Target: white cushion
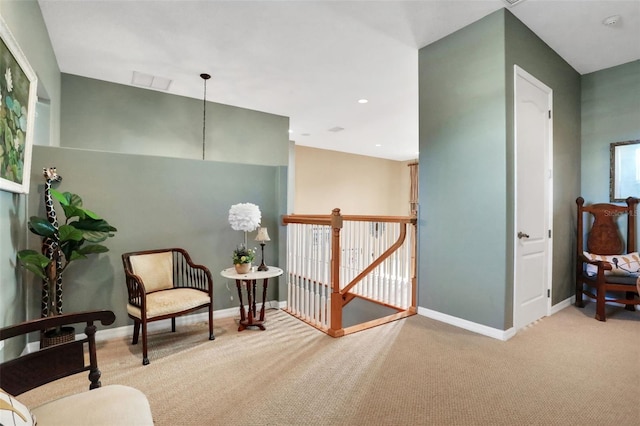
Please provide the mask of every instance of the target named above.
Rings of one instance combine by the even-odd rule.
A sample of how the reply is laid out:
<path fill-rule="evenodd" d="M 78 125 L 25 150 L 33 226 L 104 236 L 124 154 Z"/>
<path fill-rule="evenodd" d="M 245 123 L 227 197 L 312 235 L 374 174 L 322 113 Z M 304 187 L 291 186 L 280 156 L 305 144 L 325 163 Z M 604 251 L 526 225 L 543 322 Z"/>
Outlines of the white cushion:
<path fill-rule="evenodd" d="M 35 416 L 31 413 L 27 407 L 11 395 L 0 389 L 0 425 L 7 426 L 31 426 L 36 424 Z"/>
<path fill-rule="evenodd" d="M 605 273 L 612 275 L 618 275 L 625 276 L 634 275 L 640 273 L 640 256 L 638 252 L 620 255 L 601 255 L 590 253 L 585 251 L 583 253 L 585 257 L 592 261 L 602 261 L 610 263 L 612 267 L 612 271 L 605 271 Z M 586 264 L 586 273 L 592 276 L 597 274 L 597 267 L 594 265 Z"/>
<path fill-rule="evenodd" d="M 172 252 L 155 253 L 133 256 L 129 257 L 132 267 L 133 273 L 141 278 L 145 287 L 147 293 L 159 290 L 173 288 L 172 273 L 173 275 L 173 259 Z"/>
<path fill-rule="evenodd" d="M 119 385 L 110 385 L 64 397 L 34 408 L 33 411 L 37 417 L 37 426 L 122 426 L 133 425 L 137 426 L 154 425 L 150 407 L 146 396 L 138 390 L 127 386 Z"/>
<path fill-rule="evenodd" d="M 209 303 L 211 301 L 207 293 L 199 290 L 188 288 L 176 288 L 174 289 L 154 292 L 146 295 L 147 319 L 169 314 L 176 313 Z M 128 313 L 137 318 L 141 318 L 140 309 L 128 303 L 127 308 Z"/>

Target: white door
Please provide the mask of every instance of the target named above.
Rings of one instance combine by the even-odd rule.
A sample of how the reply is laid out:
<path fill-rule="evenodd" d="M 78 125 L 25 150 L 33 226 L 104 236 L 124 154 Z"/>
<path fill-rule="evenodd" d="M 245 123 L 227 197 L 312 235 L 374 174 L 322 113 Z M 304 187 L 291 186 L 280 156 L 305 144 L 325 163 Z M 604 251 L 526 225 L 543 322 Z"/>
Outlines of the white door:
<path fill-rule="evenodd" d="M 514 119 L 515 125 L 515 213 L 514 318 L 514 326 L 517 330 L 547 315 L 550 308 L 551 237 L 552 153 L 552 90 L 516 65 L 514 69 L 515 91 Z"/>

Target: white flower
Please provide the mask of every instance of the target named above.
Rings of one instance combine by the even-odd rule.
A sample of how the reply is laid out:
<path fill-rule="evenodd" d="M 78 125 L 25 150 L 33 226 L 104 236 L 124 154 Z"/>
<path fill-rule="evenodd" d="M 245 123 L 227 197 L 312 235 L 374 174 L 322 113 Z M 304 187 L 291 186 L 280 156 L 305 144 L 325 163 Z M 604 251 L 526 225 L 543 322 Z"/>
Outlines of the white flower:
<path fill-rule="evenodd" d="M 241 203 L 239 204 L 232 205 L 229 211 L 229 222 L 233 230 L 238 230 L 248 232 L 255 230 L 259 227 L 261 219 L 261 213 L 257 205 L 250 203 Z"/>
<path fill-rule="evenodd" d="M 5 74 L 5 78 L 8 92 L 12 92 L 13 88 L 12 75 L 10 68 L 7 68 Z"/>

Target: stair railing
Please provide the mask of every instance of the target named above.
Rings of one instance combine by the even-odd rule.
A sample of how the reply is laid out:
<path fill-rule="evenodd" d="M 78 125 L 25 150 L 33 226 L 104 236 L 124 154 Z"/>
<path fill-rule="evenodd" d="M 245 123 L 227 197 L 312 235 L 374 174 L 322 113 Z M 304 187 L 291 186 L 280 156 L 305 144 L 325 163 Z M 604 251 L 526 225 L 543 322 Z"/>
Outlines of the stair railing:
<path fill-rule="evenodd" d="M 340 215 L 340 209 L 334 209 L 331 215 L 288 215 L 283 217 L 283 222 L 287 227 L 287 267 L 288 287 L 287 312 L 332 336 L 337 337 L 416 314 L 416 218 L 397 216 L 370 216 Z M 343 310 L 355 297 L 393 309 L 396 313 L 348 327 L 343 328 Z"/>

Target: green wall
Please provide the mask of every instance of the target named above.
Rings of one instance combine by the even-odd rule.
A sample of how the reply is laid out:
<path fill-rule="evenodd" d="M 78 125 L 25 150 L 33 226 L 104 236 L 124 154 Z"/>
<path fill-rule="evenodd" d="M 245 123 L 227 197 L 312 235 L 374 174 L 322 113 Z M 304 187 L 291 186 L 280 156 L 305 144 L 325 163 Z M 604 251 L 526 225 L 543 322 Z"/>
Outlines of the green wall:
<path fill-rule="evenodd" d="M 172 95 L 162 92 L 96 80 L 67 74 L 62 74 L 62 85 L 64 96 L 62 104 L 61 146 L 91 150 L 197 159 L 202 159 L 203 111 L 203 100 Z M 288 164 L 288 136 L 289 118 L 211 102 L 207 102 L 205 160 L 252 164 L 275 165 L 279 166 Z"/>
<path fill-rule="evenodd" d="M 214 280 L 214 306 L 216 310 L 237 306 L 237 295 L 234 291 L 235 283 L 223 279 L 219 274 L 221 270 L 231 266 L 231 250 L 244 240 L 244 233 L 231 229 L 227 219 L 230 206 L 242 202 L 252 202 L 260 207 L 262 214 L 262 225 L 277 231 L 281 213 L 279 207 L 282 168 L 275 166 L 249 165 L 208 161 L 100 152 L 52 147 L 35 147 L 33 156 L 32 189 L 29 199 L 29 211 L 40 216 L 45 216 L 43 199 L 44 181 L 41 172 L 43 167 L 56 166 L 64 180 L 55 187 L 59 190 L 76 193 L 82 197 L 85 207 L 99 214 L 118 229 L 116 236 L 103 243 L 110 248 L 110 252 L 72 263 L 64 275 L 64 308 L 66 312 L 94 309 L 112 309 L 116 314 L 116 327 L 130 323 L 126 314 L 126 290 L 120 254 L 126 252 L 156 248 L 179 247 L 186 249 L 196 263 L 204 264 L 211 270 Z M 29 317 L 39 316 L 40 280 L 31 277 L 28 284 Z M 273 232 L 272 241 L 266 246 L 265 253 L 270 264 L 278 264 L 278 232 Z M 278 299 L 278 286 L 270 287 L 269 299 Z M 40 238 L 32 236 L 29 243 L 34 249 L 39 248 Z M 244 178 L 231 181 L 228 176 L 240 175 Z M 62 210 L 57 208 L 58 215 L 63 216 Z M 250 239 L 256 236 L 254 232 L 249 234 Z"/>
<path fill-rule="evenodd" d="M 609 172 L 610 160 L 609 143 L 640 139 L 640 59 L 632 62 L 582 76 L 582 153 L 581 194 L 587 203 L 609 202 Z"/>
<path fill-rule="evenodd" d="M 420 206 L 419 219 L 419 306 L 501 329 L 505 322 L 506 184 L 506 172 L 504 29 L 502 14 L 495 13 L 419 51 Z"/>
<path fill-rule="evenodd" d="M 581 195 L 587 204 L 594 203 L 609 202 L 610 143 L 632 140 L 640 140 L 640 59 L 632 62 L 582 76 L 582 145 L 581 160 L 582 164 L 581 183 Z M 619 224 L 622 233 L 626 236 L 626 221 L 620 219 Z M 636 241 L 640 240 L 640 229 Z"/>
<path fill-rule="evenodd" d="M 49 129 L 51 133 L 47 137 L 47 143 L 57 144 L 59 140 L 59 123 L 61 88 L 59 69 L 38 4 L 36 0 L 12 1 L 0 0 L 0 15 L 19 45 L 27 60 L 36 73 L 39 81 L 38 96 L 47 96 L 50 103 L 50 118 Z M 16 269 L 16 252 L 26 247 L 27 196 L 23 194 L 16 194 L 0 190 L 0 327 L 20 322 L 26 319 L 25 288 L 22 284 L 21 270 Z M 13 358 L 24 349 L 24 339 L 11 339 L 0 353 L 0 360 Z M 41 141 L 35 140 L 36 145 Z"/>
<path fill-rule="evenodd" d="M 506 9 L 502 9 L 449 36 L 421 49 L 419 53 L 420 143 L 419 306 L 503 331 L 513 326 L 513 242 L 514 188 L 513 163 L 513 65 L 517 64 L 554 89 L 554 163 L 557 167 L 554 176 L 554 236 L 553 303 L 571 297 L 571 206 L 578 190 L 580 129 L 579 75 Z"/>
<path fill-rule="evenodd" d="M 520 21 L 509 12 L 505 10 L 506 46 L 506 85 L 509 106 L 513 105 L 514 64 L 518 65 L 553 90 L 553 173 L 552 276 L 552 306 L 571 297 L 574 293 L 575 217 L 576 213 L 575 202 L 580 190 L 580 98 L 580 74 L 574 69 Z M 513 108 L 507 109 L 507 133 L 509 152 L 509 167 L 508 228 L 513 229 L 514 206 L 513 191 L 513 153 L 512 148 L 514 139 Z M 512 318 L 513 302 L 513 279 L 507 282 L 507 318 Z M 509 244 L 508 254 L 513 251 L 513 244 Z M 511 264 L 508 277 L 513 277 Z M 509 243 L 515 240 L 510 238 Z"/>

